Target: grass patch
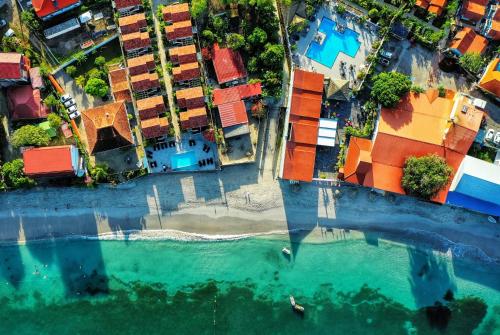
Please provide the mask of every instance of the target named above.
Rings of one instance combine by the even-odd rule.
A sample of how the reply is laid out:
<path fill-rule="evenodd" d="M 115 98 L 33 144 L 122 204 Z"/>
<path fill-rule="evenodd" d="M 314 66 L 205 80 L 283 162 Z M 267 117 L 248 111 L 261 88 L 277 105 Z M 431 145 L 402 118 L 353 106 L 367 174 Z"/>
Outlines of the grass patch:
<path fill-rule="evenodd" d="M 106 65 L 114 64 L 123 61 L 123 57 L 121 51 L 121 47 L 117 38 L 105 45 L 99 48 L 93 52 L 87 55 L 86 61 L 80 64 L 75 63 L 71 64 L 77 68 L 77 71 L 74 77 L 77 77 L 81 75 L 85 75 L 87 72 L 96 67 L 94 62 L 97 57 L 102 56 L 106 59 Z"/>

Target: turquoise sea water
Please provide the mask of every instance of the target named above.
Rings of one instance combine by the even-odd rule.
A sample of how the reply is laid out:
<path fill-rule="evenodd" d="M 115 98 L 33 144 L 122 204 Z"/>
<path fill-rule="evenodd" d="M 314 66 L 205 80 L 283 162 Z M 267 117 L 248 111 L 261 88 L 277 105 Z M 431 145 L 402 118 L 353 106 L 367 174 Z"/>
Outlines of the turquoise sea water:
<path fill-rule="evenodd" d="M 454 259 L 446 255 L 382 241 L 370 241 L 350 239 L 328 243 L 307 243 L 293 244 L 294 257 L 288 260 L 280 251 L 288 243 L 276 237 L 221 242 L 60 240 L 49 242 L 0 247 L 0 334 L 302 334 L 500 334 L 500 269 L 490 265 L 481 265 Z M 292 312 L 288 298 L 291 293 L 307 310 L 302 317 Z M 443 305 L 430 308 L 437 300 Z M 443 298 L 448 291 L 448 301 Z"/>
<path fill-rule="evenodd" d="M 326 37 L 321 45 L 315 41 L 311 41 L 310 45 L 306 53 L 307 57 L 312 59 L 327 67 L 331 68 L 340 52 L 344 53 L 351 57 L 355 57 L 355 56 L 359 49 L 360 43 L 358 40 L 358 33 L 348 28 L 346 28 L 344 32 L 341 33 L 336 30 L 337 23 L 327 18 L 323 18 L 318 29 L 320 32 L 325 33 Z"/>

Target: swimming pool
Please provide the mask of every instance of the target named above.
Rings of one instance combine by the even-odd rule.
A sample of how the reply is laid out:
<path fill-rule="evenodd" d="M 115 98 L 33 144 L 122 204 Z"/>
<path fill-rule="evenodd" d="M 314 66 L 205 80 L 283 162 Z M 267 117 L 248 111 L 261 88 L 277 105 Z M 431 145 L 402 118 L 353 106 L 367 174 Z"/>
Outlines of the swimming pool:
<path fill-rule="evenodd" d="M 176 154 L 171 157 L 171 165 L 173 170 L 183 170 L 187 168 L 192 167 L 188 170 L 198 169 L 196 155 L 194 151 L 189 151 L 177 154 Z"/>
<path fill-rule="evenodd" d="M 358 51 L 361 43 L 358 40 L 359 34 L 347 27 L 342 34 L 336 30 L 337 23 L 327 18 L 323 18 L 317 31 L 324 33 L 326 37 L 321 45 L 313 40 L 310 44 L 306 54 L 307 57 L 321 64 L 330 68 L 332 67 L 339 53 L 342 52 L 353 58 Z"/>

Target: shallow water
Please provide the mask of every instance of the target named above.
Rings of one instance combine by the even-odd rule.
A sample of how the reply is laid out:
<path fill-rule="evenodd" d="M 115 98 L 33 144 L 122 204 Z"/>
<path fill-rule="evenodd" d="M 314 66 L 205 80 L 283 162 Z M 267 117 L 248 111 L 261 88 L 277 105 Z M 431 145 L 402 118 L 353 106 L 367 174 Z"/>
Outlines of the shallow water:
<path fill-rule="evenodd" d="M 280 251 L 287 242 L 276 238 L 251 238 L 243 240 L 222 242 L 143 241 L 75 241 L 61 240 L 0 248 L 0 334 L 134 334 L 138 333 L 151 334 L 286 334 L 471 334 L 500 334 L 500 269 L 492 265 L 481 265 L 452 258 L 447 255 L 378 240 L 368 243 L 364 240 L 350 239 L 329 243 L 307 243 L 293 244 L 294 257 L 288 260 Z M 291 293 L 307 310 L 303 317 L 291 312 L 288 297 Z M 442 298 L 450 290 L 454 298 L 450 303 Z M 429 309 L 437 300 L 447 307 Z"/>

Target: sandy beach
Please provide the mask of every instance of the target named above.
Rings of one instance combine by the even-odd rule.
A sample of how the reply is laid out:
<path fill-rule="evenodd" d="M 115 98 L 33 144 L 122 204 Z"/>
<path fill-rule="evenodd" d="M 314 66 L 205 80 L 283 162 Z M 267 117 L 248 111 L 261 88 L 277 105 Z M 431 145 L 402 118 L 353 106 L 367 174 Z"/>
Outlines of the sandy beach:
<path fill-rule="evenodd" d="M 362 231 L 367 240 L 381 237 L 399 242 L 420 244 L 424 243 L 445 252 L 450 247 L 455 254 L 497 261 L 500 259 L 500 225 L 489 223 L 486 216 L 460 209 L 432 204 L 405 197 L 383 196 L 362 188 L 346 186 L 335 188 L 315 184 L 301 185 L 299 190 L 292 189 L 287 181 L 278 181 L 271 172 L 251 165 L 223 169 L 219 172 L 202 174 L 153 175 L 116 187 L 104 185 L 94 189 L 78 188 L 43 188 L 7 193 L 0 195 L 0 240 L 4 242 L 26 241 L 67 236 L 85 236 L 110 235 L 125 236 L 131 232 L 147 232 L 151 235 L 174 231 L 222 237 L 227 235 L 260 234 L 275 232 L 300 231 L 292 237 L 299 240 L 314 232 L 320 236 L 330 228 Z"/>

